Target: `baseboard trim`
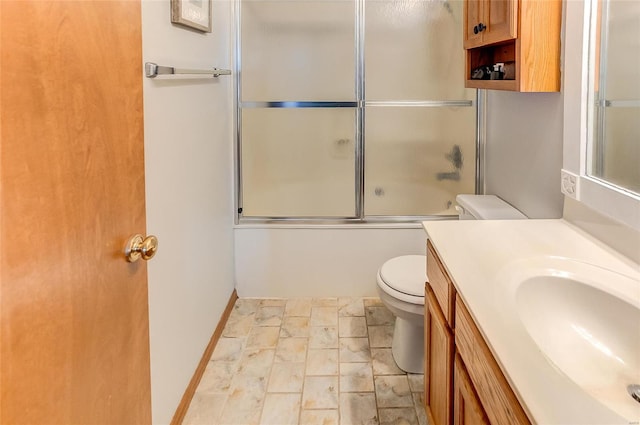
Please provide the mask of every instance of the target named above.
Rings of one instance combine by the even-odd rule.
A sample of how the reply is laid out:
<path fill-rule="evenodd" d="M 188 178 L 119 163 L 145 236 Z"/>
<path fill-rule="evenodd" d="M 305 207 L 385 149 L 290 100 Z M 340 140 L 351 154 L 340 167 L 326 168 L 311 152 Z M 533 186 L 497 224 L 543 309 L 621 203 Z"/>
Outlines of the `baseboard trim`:
<path fill-rule="evenodd" d="M 237 292 L 235 288 L 230 297 L 226 307 L 214 332 L 209 343 L 204 352 L 202 357 L 186 390 L 178 406 L 171 422 L 171 425 L 181 425 L 187 412 L 191 402 L 215 347 L 220 337 L 232 311 L 235 302 L 238 298 Z"/>

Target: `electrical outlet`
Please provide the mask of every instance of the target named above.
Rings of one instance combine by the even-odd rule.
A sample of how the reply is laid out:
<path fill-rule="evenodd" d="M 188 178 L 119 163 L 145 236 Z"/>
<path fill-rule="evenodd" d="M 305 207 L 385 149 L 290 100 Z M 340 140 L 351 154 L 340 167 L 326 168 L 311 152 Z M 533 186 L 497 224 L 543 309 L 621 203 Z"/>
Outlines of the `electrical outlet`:
<path fill-rule="evenodd" d="M 566 170 L 562 169 L 561 172 L 561 192 L 567 196 L 577 200 L 579 195 L 579 177 L 575 174 Z"/>

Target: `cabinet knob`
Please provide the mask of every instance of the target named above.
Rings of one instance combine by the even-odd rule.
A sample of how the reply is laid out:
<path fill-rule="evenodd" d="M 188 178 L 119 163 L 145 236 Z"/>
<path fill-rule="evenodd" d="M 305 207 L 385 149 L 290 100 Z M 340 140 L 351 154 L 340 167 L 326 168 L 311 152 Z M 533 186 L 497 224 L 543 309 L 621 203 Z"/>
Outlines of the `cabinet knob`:
<path fill-rule="evenodd" d="M 474 34 L 478 34 L 479 30 L 478 31 L 478 26 L 476 26 L 478 25 L 474 26 L 473 30 Z"/>
<path fill-rule="evenodd" d="M 478 26 L 478 31 L 480 32 L 484 31 L 487 27 L 482 23 L 479 23 Z"/>

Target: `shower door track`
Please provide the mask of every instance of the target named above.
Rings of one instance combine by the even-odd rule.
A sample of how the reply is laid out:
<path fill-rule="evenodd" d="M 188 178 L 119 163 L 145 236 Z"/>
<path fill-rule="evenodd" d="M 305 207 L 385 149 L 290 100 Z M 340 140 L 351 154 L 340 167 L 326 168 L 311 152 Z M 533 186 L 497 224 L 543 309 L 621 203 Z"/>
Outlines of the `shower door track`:
<path fill-rule="evenodd" d="M 235 203 L 236 207 L 235 224 L 272 224 L 285 223 L 308 224 L 401 223 L 414 223 L 427 220 L 451 219 L 455 215 L 397 216 L 366 216 L 364 209 L 365 190 L 364 141 L 365 107 L 472 107 L 474 102 L 470 100 L 378 101 L 365 101 L 364 48 L 364 0 L 354 0 L 356 7 L 355 38 L 356 70 L 356 101 L 242 101 L 240 78 L 242 74 L 241 59 L 241 0 L 236 0 L 235 5 L 236 27 L 235 57 L 236 77 L 234 81 L 236 101 L 235 116 L 236 137 L 234 162 L 236 166 L 235 181 Z M 241 110 L 254 108 L 356 108 L 355 181 L 355 215 L 342 217 L 338 216 L 270 217 L 266 216 L 254 217 L 243 217 L 241 147 L 242 135 L 241 127 L 242 121 Z M 476 124 L 475 141 L 476 150 L 475 194 L 484 193 L 484 178 L 485 108 L 486 97 L 483 90 L 477 90 L 475 104 L 476 108 Z"/>

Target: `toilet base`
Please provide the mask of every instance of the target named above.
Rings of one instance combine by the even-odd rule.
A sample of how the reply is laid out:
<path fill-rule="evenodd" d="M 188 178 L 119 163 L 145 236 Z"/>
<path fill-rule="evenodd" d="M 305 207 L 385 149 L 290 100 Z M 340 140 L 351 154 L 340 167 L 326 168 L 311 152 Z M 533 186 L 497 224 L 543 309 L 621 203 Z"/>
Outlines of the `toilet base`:
<path fill-rule="evenodd" d="M 424 327 L 413 324 L 409 321 L 400 317 L 396 317 L 395 327 L 393 336 L 392 347 L 392 353 L 394 360 L 399 368 L 406 372 L 419 374 L 424 373 Z"/>

